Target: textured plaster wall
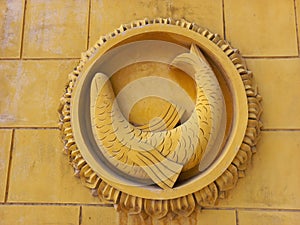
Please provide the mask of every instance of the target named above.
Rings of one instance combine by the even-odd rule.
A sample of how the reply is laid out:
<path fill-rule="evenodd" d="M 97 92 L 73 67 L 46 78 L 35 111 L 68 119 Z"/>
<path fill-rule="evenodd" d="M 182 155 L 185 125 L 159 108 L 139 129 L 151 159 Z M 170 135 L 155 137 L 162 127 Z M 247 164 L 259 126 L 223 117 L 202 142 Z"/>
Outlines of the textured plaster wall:
<path fill-rule="evenodd" d="M 262 118 L 264 123 L 262 137 L 245 178 L 241 179 L 226 200 L 221 200 L 215 208 L 202 210 L 189 219 L 165 222 L 165 224 L 245 225 L 262 224 L 282 224 L 295 225 L 300 224 L 300 102 L 300 67 L 299 48 L 300 0 L 174 0 L 163 1 L 153 0 L 128 1 L 105 0 L 0 0 L 0 225 L 29 224 L 118 224 L 118 214 L 111 205 L 103 205 L 83 187 L 78 179 L 72 176 L 73 172 L 67 158 L 62 152 L 62 144 L 59 138 L 57 109 L 68 74 L 76 64 L 82 52 L 94 43 L 98 37 L 133 19 L 161 17 L 185 18 L 218 33 L 240 50 L 246 61 L 249 69 L 253 71 L 263 99 L 264 114 Z M 128 221 L 120 221 L 125 224 L 132 224 L 135 220 L 129 216 Z M 163 224 L 157 221 L 152 224 Z"/>

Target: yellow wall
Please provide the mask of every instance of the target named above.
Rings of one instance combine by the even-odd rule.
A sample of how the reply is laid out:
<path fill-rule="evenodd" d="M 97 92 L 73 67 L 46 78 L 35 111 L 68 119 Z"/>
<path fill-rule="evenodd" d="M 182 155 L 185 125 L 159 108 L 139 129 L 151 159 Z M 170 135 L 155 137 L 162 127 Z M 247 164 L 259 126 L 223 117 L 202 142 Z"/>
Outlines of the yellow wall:
<path fill-rule="evenodd" d="M 193 218 L 181 220 L 183 224 L 219 224 L 225 225 L 282 224 L 295 225 L 300 223 L 300 102 L 300 67 L 299 48 L 300 0 L 177 0 L 162 1 L 156 0 L 125 1 L 107 0 L 48 0 L 0 0 L 0 224 L 12 225 L 17 224 L 118 224 L 118 215 L 111 205 L 103 205 L 82 186 L 79 180 L 72 176 L 73 172 L 67 158 L 62 152 L 63 147 L 59 137 L 57 108 L 69 73 L 75 66 L 81 53 L 94 43 L 100 35 L 107 33 L 122 23 L 127 23 L 134 19 L 160 17 L 185 18 L 220 34 L 235 47 L 239 48 L 246 61 L 249 69 L 253 71 L 263 99 L 264 112 L 262 117 L 264 124 L 261 140 L 245 177 L 239 181 L 236 187 L 225 200 L 221 200 L 213 209 L 205 209 L 195 214 Z M 129 224 L 133 219 L 129 217 Z"/>

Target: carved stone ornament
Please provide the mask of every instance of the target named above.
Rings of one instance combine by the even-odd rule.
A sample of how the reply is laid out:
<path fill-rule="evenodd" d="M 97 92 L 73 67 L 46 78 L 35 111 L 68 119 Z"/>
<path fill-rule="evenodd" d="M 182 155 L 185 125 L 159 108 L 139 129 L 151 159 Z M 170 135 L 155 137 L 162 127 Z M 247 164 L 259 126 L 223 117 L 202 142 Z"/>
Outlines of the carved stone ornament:
<path fill-rule="evenodd" d="M 218 35 L 187 21 L 157 18 L 152 20 L 145 19 L 122 25 L 112 33 L 101 37 L 95 45 L 82 55 L 79 64 L 69 76 L 69 80 L 60 104 L 60 128 L 65 151 L 75 171 L 75 175 L 81 178 L 83 184 L 92 190 L 93 195 L 98 196 L 103 202 L 115 204 L 122 212 L 160 219 L 168 215 L 189 216 L 198 207 L 209 207 L 214 205 L 218 199 L 225 197 L 227 192 L 236 185 L 238 178 L 245 176 L 245 170 L 251 158 L 260 135 L 261 126 L 260 117 L 262 111 L 260 103 L 261 99 L 253 79 L 253 74 L 247 70 L 239 51 L 234 49 Z"/>

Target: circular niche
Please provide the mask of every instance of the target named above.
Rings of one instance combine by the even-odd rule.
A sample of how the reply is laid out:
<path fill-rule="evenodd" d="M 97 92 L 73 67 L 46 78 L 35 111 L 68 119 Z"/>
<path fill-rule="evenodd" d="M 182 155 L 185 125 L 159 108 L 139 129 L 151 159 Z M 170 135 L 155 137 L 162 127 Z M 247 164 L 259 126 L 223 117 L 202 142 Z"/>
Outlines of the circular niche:
<path fill-rule="evenodd" d="M 261 123 L 259 119 L 261 113 L 260 98 L 252 78 L 252 73 L 247 70 L 239 53 L 219 36 L 185 20 L 159 19 L 149 20 L 145 19 L 126 24 L 100 39 L 93 47 L 83 54 L 79 64 L 69 76 L 69 81 L 60 105 L 60 127 L 65 148 L 77 176 L 103 201 L 117 204 L 119 209 L 133 213 L 143 212 L 152 217 L 161 218 L 171 213 L 187 216 L 191 214 L 197 204 L 203 207 L 214 205 L 218 198 L 224 197 L 227 191 L 234 187 L 239 177 L 244 177 L 244 172 L 251 157 L 260 134 Z"/>

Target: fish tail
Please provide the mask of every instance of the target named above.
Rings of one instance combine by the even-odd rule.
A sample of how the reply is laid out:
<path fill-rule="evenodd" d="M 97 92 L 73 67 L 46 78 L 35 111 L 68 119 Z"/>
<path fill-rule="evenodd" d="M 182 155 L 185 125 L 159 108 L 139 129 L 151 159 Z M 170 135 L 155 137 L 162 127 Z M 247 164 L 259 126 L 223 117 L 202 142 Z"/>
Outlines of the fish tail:
<path fill-rule="evenodd" d="M 182 170 L 183 167 L 184 166 L 171 160 L 163 156 L 159 151 L 153 150 L 151 151 L 139 152 L 136 156 L 134 160 L 137 164 L 141 166 L 148 175 L 153 181 L 155 183 L 164 189 L 169 189 L 173 187 L 176 181 Z"/>

